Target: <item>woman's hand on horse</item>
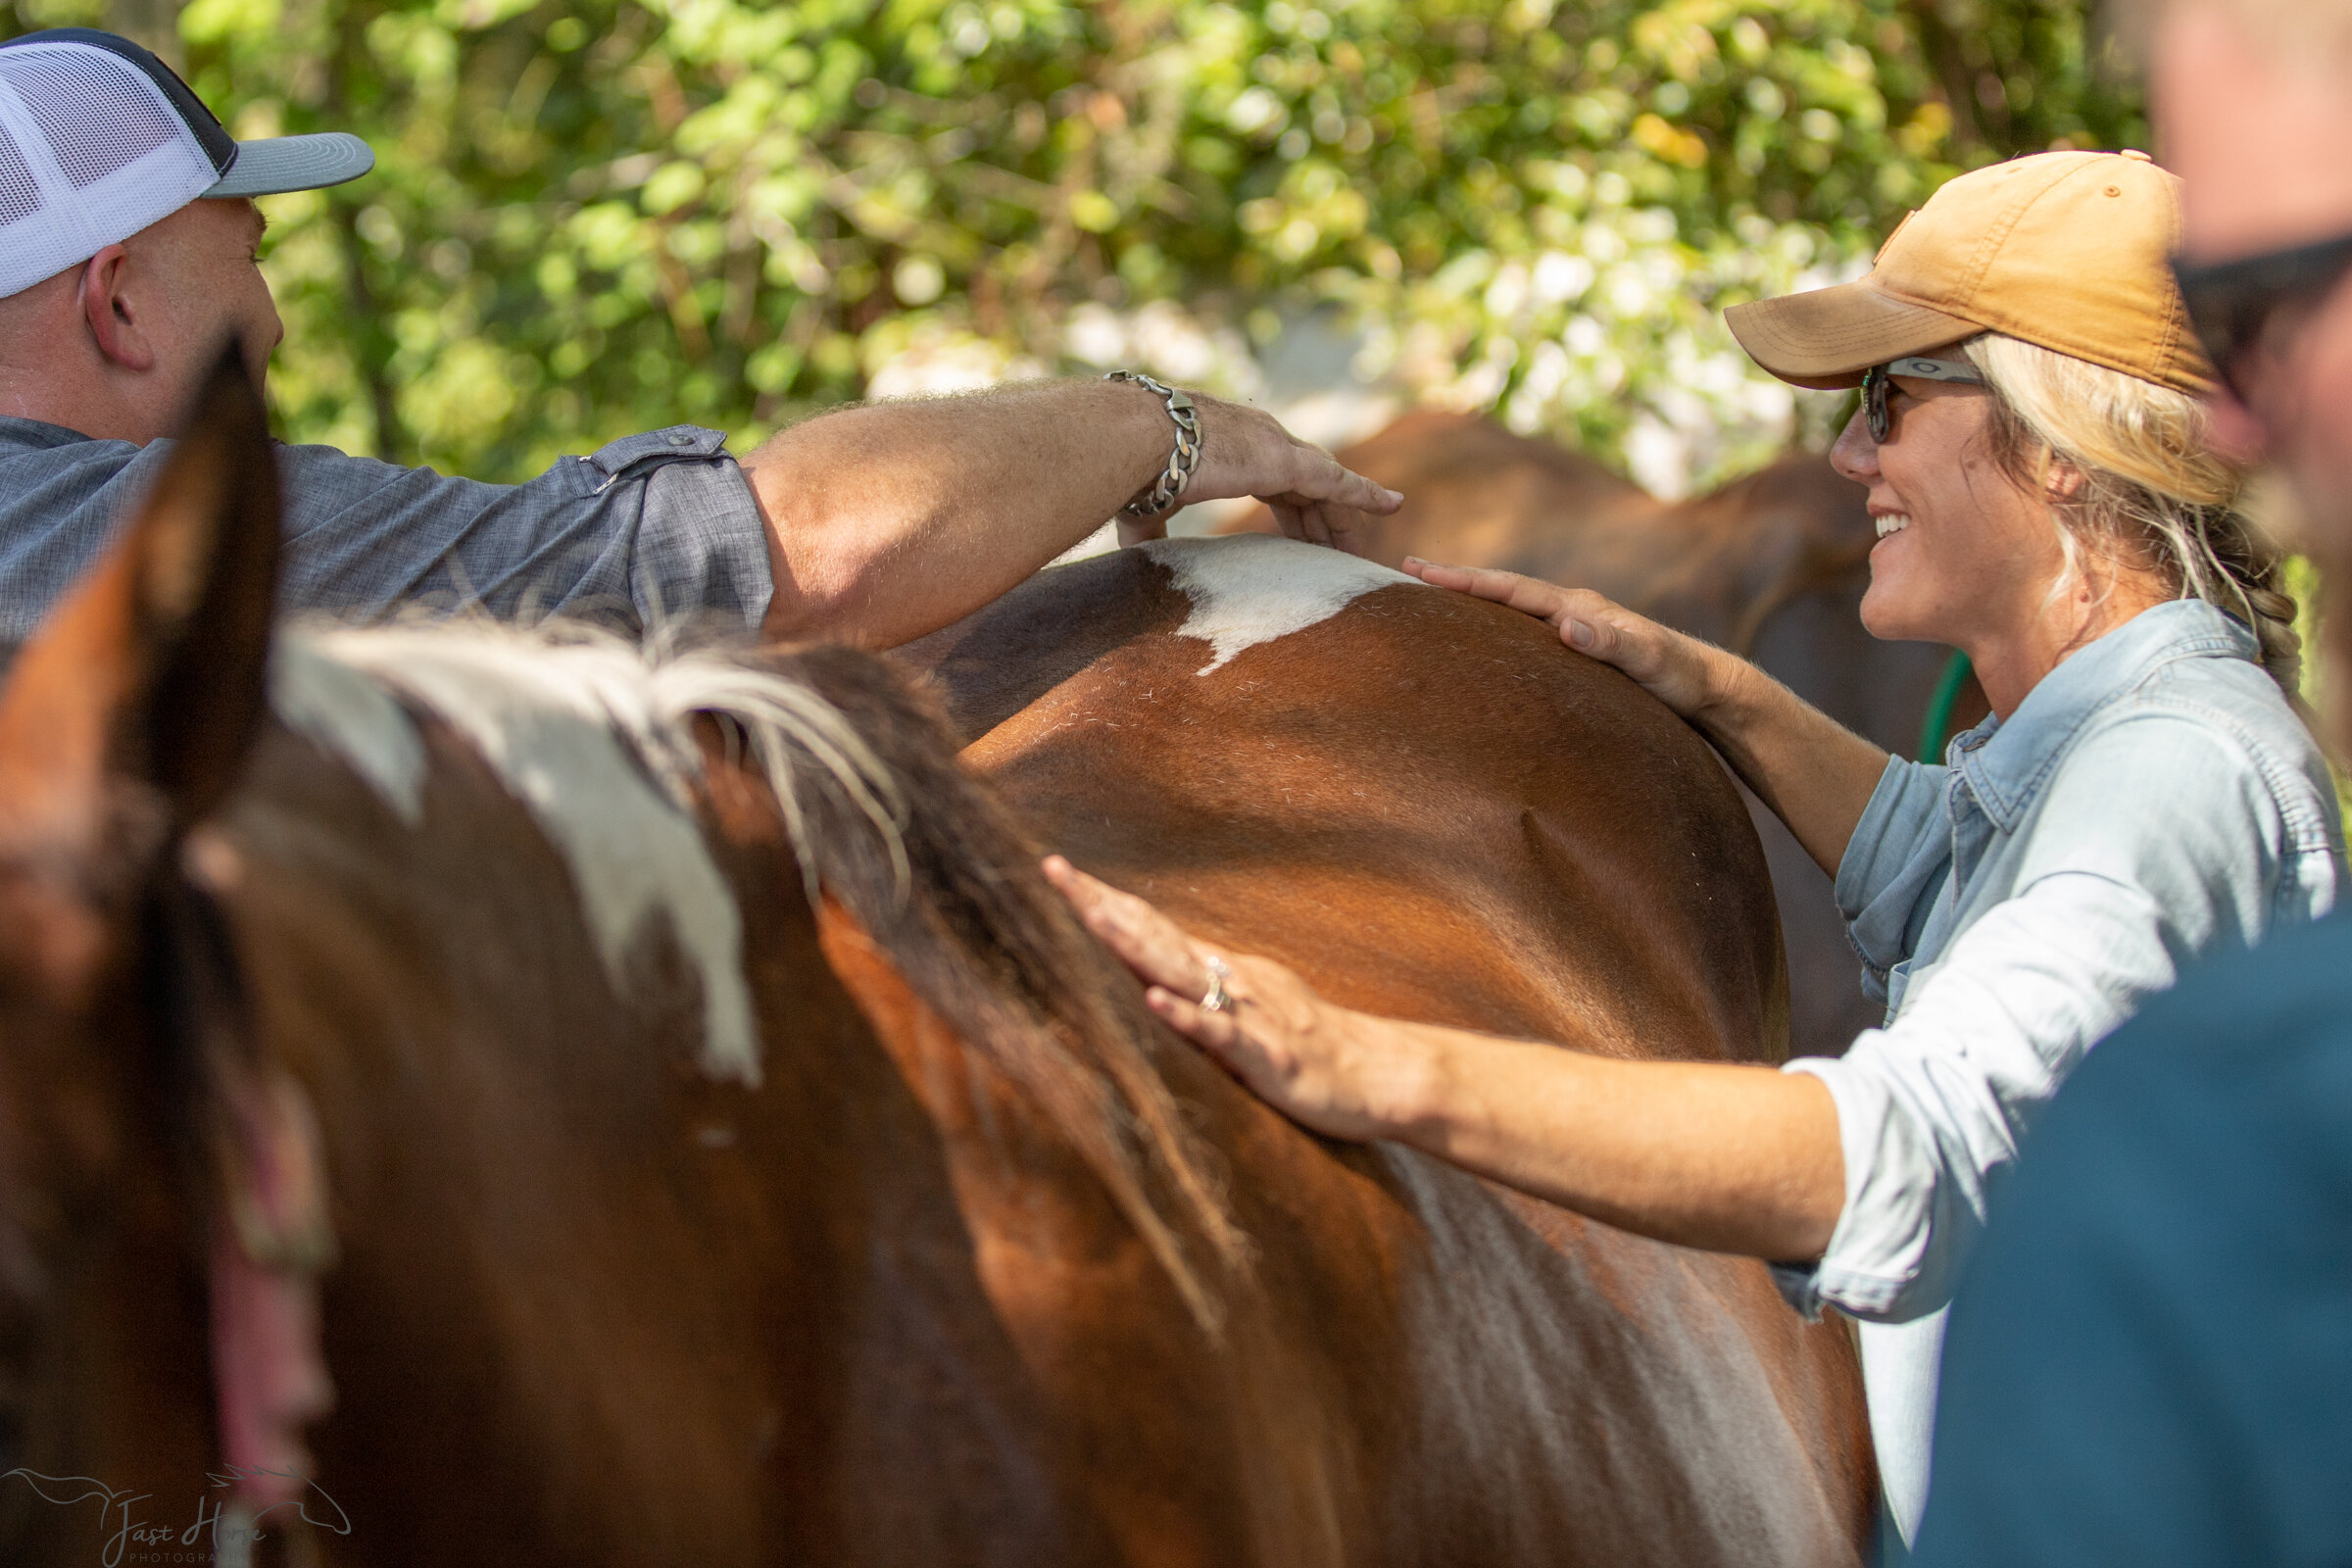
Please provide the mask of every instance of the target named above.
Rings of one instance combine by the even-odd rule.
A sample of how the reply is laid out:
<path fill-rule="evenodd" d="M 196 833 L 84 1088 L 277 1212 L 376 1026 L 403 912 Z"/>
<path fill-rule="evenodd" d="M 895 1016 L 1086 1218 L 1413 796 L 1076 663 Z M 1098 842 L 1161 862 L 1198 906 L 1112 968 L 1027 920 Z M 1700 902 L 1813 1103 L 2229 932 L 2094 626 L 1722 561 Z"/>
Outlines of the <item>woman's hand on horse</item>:
<path fill-rule="evenodd" d="M 1352 1141 L 1394 1136 L 1398 1121 L 1387 1108 L 1410 1104 L 1419 1064 L 1408 1051 L 1366 1050 L 1357 1015 L 1321 999 L 1294 972 L 1274 960 L 1247 955 L 1228 955 L 1194 939 L 1148 902 L 1092 878 L 1056 855 L 1044 861 L 1045 874 L 1071 902 L 1090 930 L 1146 983 L 1148 1004 L 1178 1031 L 1199 1045 L 1257 1095 L 1313 1131 Z M 1223 983 L 1230 1004 L 1212 1012 L 1200 1004 L 1210 990 L 1212 957 L 1229 965 Z"/>
<path fill-rule="evenodd" d="M 1500 569 L 1447 565 L 1407 557 L 1402 569 L 1430 584 L 1496 602 L 1552 624 L 1566 646 L 1619 668 L 1681 715 L 1691 716 L 1719 700 L 1722 682 L 1714 662 L 1730 656 L 1626 609 L 1590 590 L 1568 588 Z"/>
<path fill-rule="evenodd" d="M 1265 412 L 1194 392 L 1192 396 L 1202 425 L 1200 462 L 1179 504 L 1256 497 L 1269 507 L 1286 536 L 1361 555 L 1364 549 L 1361 532 L 1368 515 L 1387 515 L 1401 507 L 1403 496 L 1347 468 L 1321 448 L 1300 440 Z M 1149 519 L 1119 518 L 1122 545 L 1164 536 L 1167 514 Z"/>

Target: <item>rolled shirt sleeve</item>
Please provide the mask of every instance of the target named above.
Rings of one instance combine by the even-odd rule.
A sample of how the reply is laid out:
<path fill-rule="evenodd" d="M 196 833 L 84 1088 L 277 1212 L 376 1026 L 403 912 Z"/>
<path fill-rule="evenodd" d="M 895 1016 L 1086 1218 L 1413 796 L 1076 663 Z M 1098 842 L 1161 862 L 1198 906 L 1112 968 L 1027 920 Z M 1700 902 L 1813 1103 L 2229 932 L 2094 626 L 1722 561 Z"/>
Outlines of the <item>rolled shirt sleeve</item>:
<path fill-rule="evenodd" d="M 719 431 L 677 425 L 612 442 L 591 457 L 564 459 L 527 484 L 499 486 L 354 458 L 321 446 L 279 449 L 287 505 L 286 600 L 349 614 L 374 614 L 401 603 L 478 607 L 501 618 L 557 614 L 601 620 L 636 634 L 683 618 L 709 617 L 756 627 L 765 615 L 773 586 L 764 520 Z"/>
<path fill-rule="evenodd" d="M 1919 902 L 1937 895 L 1904 881 L 1920 857 L 1879 874 L 1865 863 L 1851 892 L 1878 892 L 1856 918 L 1856 943 L 1895 985 L 1898 1010 L 1886 1028 L 1866 1031 L 1842 1058 L 1800 1058 L 1787 1067 L 1821 1079 L 1837 1103 L 1845 1173 L 1845 1206 L 1819 1265 L 1775 1269 L 1785 1291 L 1802 1310 L 1833 1304 L 1857 1317 L 1900 1323 L 1940 1308 L 1984 1220 L 1987 1183 L 2012 1162 L 2027 1126 L 2086 1051 L 2176 978 L 2192 956 L 2255 940 L 2268 926 L 2290 835 L 2257 762 L 2214 725 L 2163 710 L 2141 710 L 2082 739 L 2026 823 L 2013 888 L 1923 963 L 1913 958 Z M 1886 802 L 1886 822 L 1911 822 L 1929 778 L 1900 780 Z"/>
<path fill-rule="evenodd" d="M 279 592 L 281 607 L 367 620 L 408 606 L 481 610 L 504 619 L 561 615 L 597 620 L 633 636 L 690 619 L 755 629 L 764 617 L 774 589 L 765 519 L 720 431 L 682 424 L 614 441 L 589 457 L 566 457 L 525 484 L 498 485 L 392 465 L 318 446 L 277 446 L 285 540 Z M 13 646 L 30 634 L 60 595 L 90 565 L 164 470 L 173 444 L 91 440 L 49 425 L 0 421 L 0 645 Z"/>

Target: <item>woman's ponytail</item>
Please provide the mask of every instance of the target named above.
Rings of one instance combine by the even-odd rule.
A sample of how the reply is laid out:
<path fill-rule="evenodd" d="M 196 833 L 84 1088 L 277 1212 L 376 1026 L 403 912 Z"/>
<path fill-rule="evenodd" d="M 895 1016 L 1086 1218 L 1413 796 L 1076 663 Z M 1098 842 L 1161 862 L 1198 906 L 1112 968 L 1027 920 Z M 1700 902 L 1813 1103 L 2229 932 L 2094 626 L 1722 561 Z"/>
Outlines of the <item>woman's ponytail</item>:
<path fill-rule="evenodd" d="M 2292 700 L 2298 692 L 2302 660 L 2294 601 L 2281 589 L 2281 555 L 2237 509 L 2245 471 L 2211 448 L 2203 405 L 2184 393 L 2004 335 L 1987 332 L 1962 346 L 1995 393 L 1994 448 L 2017 480 L 2040 491 L 2053 459 L 2080 471 L 2084 483 L 2055 510 L 2069 564 L 2080 565 L 2082 545 L 2137 553 L 2165 576 L 2180 596 L 2207 601 L 2250 626 L 2258 641 L 2263 664 Z"/>

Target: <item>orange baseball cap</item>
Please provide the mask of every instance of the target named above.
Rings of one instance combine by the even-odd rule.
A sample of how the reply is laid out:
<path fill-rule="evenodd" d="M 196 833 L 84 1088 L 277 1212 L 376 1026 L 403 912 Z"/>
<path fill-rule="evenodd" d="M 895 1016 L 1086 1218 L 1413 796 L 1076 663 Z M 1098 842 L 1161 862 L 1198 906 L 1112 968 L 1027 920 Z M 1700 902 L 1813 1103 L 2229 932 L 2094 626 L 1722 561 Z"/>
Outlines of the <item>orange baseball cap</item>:
<path fill-rule="evenodd" d="M 2190 394 L 2212 387 L 2211 368 L 2191 332 L 2169 261 L 2180 237 L 2180 180 L 2139 153 L 2056 152 L 2023 157 L 1950 179 L 1889 235 L 1868 275 L 1852 283 L 1732 307 L 1725 319 L 1743 349 L 1770 373 L 1799 386 L 1823 389 L 1856 387 L 1868 368 L 1991 330 Z"/>

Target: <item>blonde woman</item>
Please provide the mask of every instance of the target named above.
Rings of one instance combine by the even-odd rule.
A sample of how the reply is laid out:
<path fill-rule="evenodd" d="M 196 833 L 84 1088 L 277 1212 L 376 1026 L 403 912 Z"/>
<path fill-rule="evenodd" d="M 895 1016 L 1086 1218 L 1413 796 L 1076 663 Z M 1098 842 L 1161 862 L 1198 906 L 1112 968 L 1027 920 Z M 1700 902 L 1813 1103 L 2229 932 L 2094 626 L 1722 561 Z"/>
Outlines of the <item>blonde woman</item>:
<path fill-rule="evenodd" d="M 1364 1016 L 1324 1003 L 1281 965 L 1194 943 L 1140 901 L 1052 866 L 1096 929 L 1150 983 L 1154 1006 L 1256 1091 L 1303 1123 L 1340 1138 L 1400 1140 L 1595 1217 L 1673 1242 L 1769 1258 L 1794 1305 L 1856 1317 L 1896 1559 L 1923 1508 L 1942 1307 L 1984 1214 L 1987 1186 L 2082 1054 L 2195 961 L 2327 912 L 2338 895 L 2341 836 L 2325 764 L 2289 701 L 2296 648 L 2272 557 L 2231 509 L 2240 475 L 2207 445 L 2197 396 L 2208 382 L 2165 263 L 2179 225 L 2176 181 L 2138 155 L 2058 153 L 2023 159 L 1954 179 L 1895 233 L 1862 281 L 1734 310 L 1731 326 L 1761 366 L 1795 384 L 1864 393 L 1833 455 L 1880 522 L 1863 620 L 1876 636 L 1950 643 L 1970 655 L 1994 713 L 1932 766 L 1889 758 L 1741 661 L 1594 596 L 1504 573 L 1415 564 L 1425 581 L 1499 600 L 1551 622 L 1569 646 L 1620 667 L 1700 729 L 1831 874 L 1871 992 L 1887 1013 L 1841 1057 L 1758 1067 L 1637 1062 Z"/>

